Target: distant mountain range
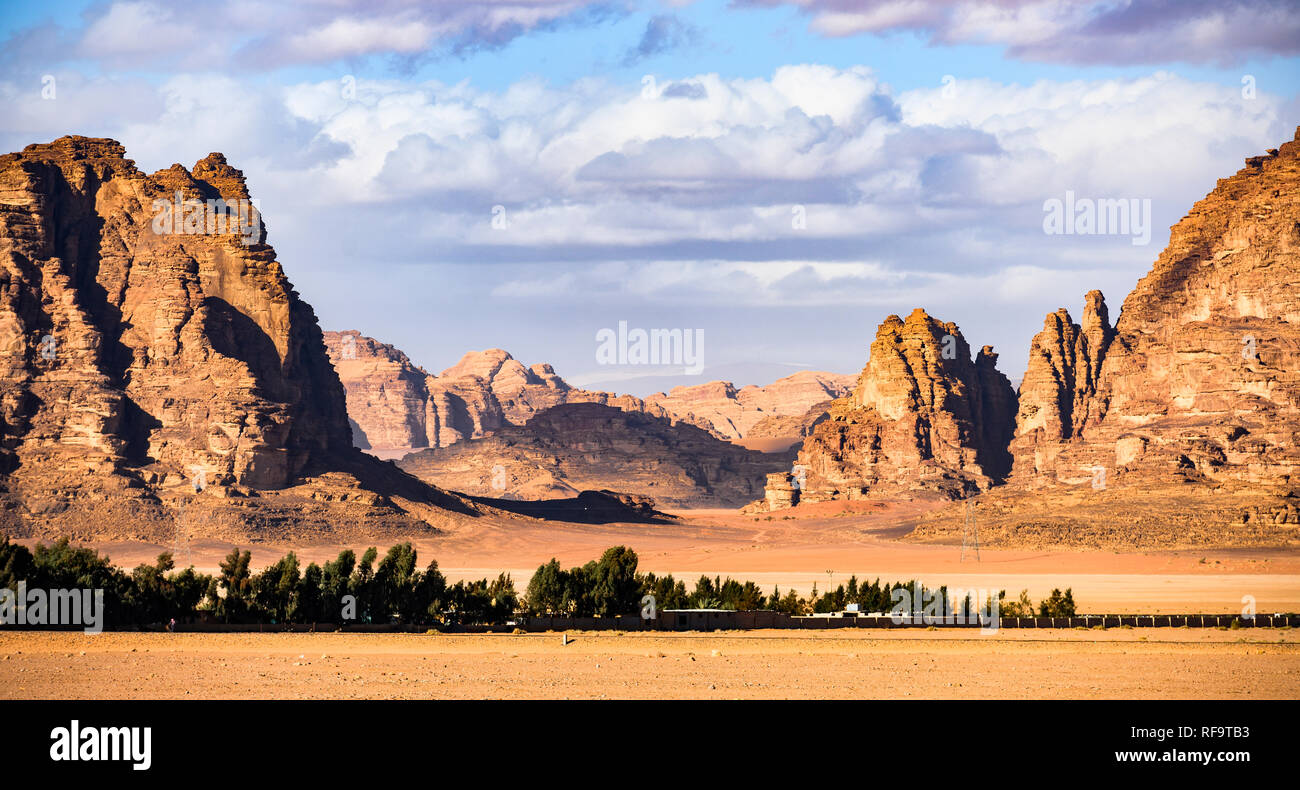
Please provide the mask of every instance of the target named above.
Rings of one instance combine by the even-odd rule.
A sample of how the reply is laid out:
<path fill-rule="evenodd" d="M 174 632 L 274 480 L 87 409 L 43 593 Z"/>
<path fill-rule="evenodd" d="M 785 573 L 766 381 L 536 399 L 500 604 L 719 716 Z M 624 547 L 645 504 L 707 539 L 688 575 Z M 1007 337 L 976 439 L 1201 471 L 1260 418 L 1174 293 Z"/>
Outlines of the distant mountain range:
<path fill-rule="evenodd" d="M 782 438 L 783 426 L 767 418 L 803 418 L 809 409 L 850 391 L 854 377 L 804 370 L 763 387 L 749 386 L 738 389 L 728 382 L 711 381 L 642 398 L 572 387 L 547 364 L 523 365 L 502 348 L 466 353 L 456 365 L 433 376 L 415 364 L 399 349 L 354 331 L 324 333 L 328 353 L 347 392 L 347 406 L 357 445 L 381 457 L 394 458 L 416 449 L 446 446 L 480 437 L 507 426 L 520 426 L 545 409 L 568 403 L 595 403 L 694 425 L 721 439 Z"/>

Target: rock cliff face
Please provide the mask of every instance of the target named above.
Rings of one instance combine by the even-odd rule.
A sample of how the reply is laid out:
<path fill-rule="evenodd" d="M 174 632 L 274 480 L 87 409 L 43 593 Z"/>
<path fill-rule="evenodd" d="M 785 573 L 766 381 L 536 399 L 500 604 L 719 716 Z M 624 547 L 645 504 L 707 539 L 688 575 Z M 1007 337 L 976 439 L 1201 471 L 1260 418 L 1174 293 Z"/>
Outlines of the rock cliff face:
<path fill-rule="evenodd" d="M 325 332 L 324 339 L 328 355 L 345 388 L 354 445 L 361 449 L 428 447 L 428 402 L 427 373 L 415 366 L 401 350 L 354 332 Z"/>
<path fill-rule="evenodd" d="M 353 331 L 325 333 L 326 347 L 347 392 L 347 406 L 356 445 L 380 457 L 395 458 L 427 447 L 443 447 L 485 435 L 507 426 L 524 424 L 538 412 L 566 403 L 595 403 L 667 418 L 668 412 L 632 396 L 572 388 L 547 364 L 523 365 L 501 348 L 467 353 L 456 365 L 435 376 L 414 365 L 402 351 Z"/>
<path fill-rule="evenodd" d="M 314 314 L 293 290 L 270 246 L 241 174 L 213 153 L 188 170 L 178 164 L 149 176 L 138 170 L 118 142 L 105 139 L 67 137 L 0 157 L 0 530 L 13 534 L 155 533 L 171 522 L 172 493 L 201 481 L 206 500 L 290 489 L 309 477 L 361 464 L 336 483 L 353 493 L 324 494 L 322 486 L 302 493 L 318 502 L 351 498 L 403 519 L 379 493 L 360 491 L 357 474 L 383 486 L 384 473 L 356 457 L 351 444 L 343 389 L 328 360 Z M 229 535 L 256 523 L 258 507 L 229 518 Z M 412 479 L 388 481 L 419 499 Z M 261 509 L 293 508 L 285 497 Z"/>
<path fill-rule="evenodd" d="M 1107 484 L 1170 482 L 1245 483 L 1279 492 L 1300 493 L 1300 249 L 1300 142 L 1289 142 L 1263 156 L 1250 158 L 1239 173 L 1223 180 L 1172 229 L 1170 243 L 1126 300 L 1115 328 L 1110 330 L 1100 293 L 1089 293 L 1082 326 L 1073 325 L 1063 310 L 1049 317 L 1044 331 L 1035 338 L 1020 399 L 1015 442 L 1015 481 L 1031 486 L 1078 482 L 1104 474 Z"/>
<path fill-rule="evenodd" d="M 488 436 L 410 454 L 399 462 L 402 468 L 431 483 L 480 496 L 521 499 L 539 499 L 571 496 L 583 489 L 611 489 L 652 498 L 660 507 L 736 507 L 762 494 L 766 474 L 789 469 L 793 453 L 769 454 L 748 450 L 719 439 L 700 428 L 639 412 L 593 403 L 569 403 L 541 411 L 521 426 L 507 425 Z"/>
<path fill-rule="evenodd" d="M 1006 378 L 996 370 L 997 355 L 986 345 L 972 361 L 970 349 L 955 323 L 941 323 L 918 308 L 905 320 L 890 315 L 880 327 L 871 348 L 870 359 L 851 395 L 831 402 L 829 418 L 815 425 L 799 451 L 794 478 L 800 501 L 862 498 L 870 493 L 932 491 L 955 499 L 988 488 L 1010 472 L 1010 457 L 1006 450 L 1011 434 L 1016 404 L 1015 394 Z M 783 502 L 790 498 L 783 492 L 769 492 L 769 502 Z"/>
<path fill-rule="evenodd" d="M 771 432 L 789 429 L 792 425 L 775 418 L 802 418 L 813 405 L 847 395 L 854 385 L 854 377 L 813 371 L 802 371 L 762 387 L 750 384 L 738 390 L 729 382 L 717 381 L 686 387 L 676 387 L 669 392 L 650 396 L 646 403 L 661 407 L 678 418 L 709 429 L 719 437 L 729 439 L 775 437 L 787 435 Z"/>
<path fill-rule="evenodd" d="M 763 387 L 749 386 L 736 390 L 730 383 L 718 381 L 692 387 L 682 387 L 644 399 L 571 387 L 547 364 L 523 365 L 501 348 L 467 353 L 457 364 L 435 376 L 412 364 L 402 351 L 353 331 L 324 333 L 329 355 L 347 391 L 347 406 L 356 445 L 384 458 L 398 458 L 408 452 L 429 447 L 445 447 L 513 425 L 522 425 L 543 410 L 567 403 L 595 403 L 694 425 L 722 438 L 799 436 L 820 414 L 806 416 L 810 407 L 849 392 L 853 377 L 804 371 Z"/>
<path fill-rule="evenodd" d="M 826 419 L 829 415 L 832 400 L 828 399 L 813 404 L 803 414 L 765 417 L 759 420 L 747 433 L 746 438 L 752 440 L 768 438 L 803 437 L 810 435 L 815 426 Z"/>
<path fill-rule="evenodd" d="M 1172 228 L 1169 245 L 1127 298 L 1113 330 L 1100 293 L 1088 293 L 1082 323 L 1074 325 L 1065 309 L 1049 316 L 1030 351 L 1013 442 L 1014 470 L 1007 484 L 981 497 L 978 520 L 981 540 L 992 545 L 1046 548 L 1062 545 L 1117 549 L 1211 546 L 1294 546 L 1300 543 L 1300 140 L 1246 160 L 1246 168 L 1222 180 Z M 912 539 L 955 541 L 963 534 L 962 514 L 937 510 L 923 518 Z"/>

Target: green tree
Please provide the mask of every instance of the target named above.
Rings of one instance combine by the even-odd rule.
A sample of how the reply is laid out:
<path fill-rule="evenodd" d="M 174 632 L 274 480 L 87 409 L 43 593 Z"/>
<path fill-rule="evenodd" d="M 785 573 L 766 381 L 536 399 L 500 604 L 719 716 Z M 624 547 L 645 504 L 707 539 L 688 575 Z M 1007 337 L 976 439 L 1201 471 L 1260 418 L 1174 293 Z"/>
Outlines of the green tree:
<path fill-rule="evenodd" d="M 343 596 L 350 594 L 350 579 L 356 564 L 356 557 L 352 550 L 348 549 L 340 552 L 335 560 L 326 563 L 322 570 L 322 576 L 320 584 L 320 595 L 321 617 L 324 622 L 342 622 Z"/>
<path fill-rule="evenodd" d="M 251 551 L 240 552 L 236 547 L 219 565 L 219 573 L 216 581 L 221 592 L 217 605 L 217 613 L 227 622 L 242 622 L 252 614 L 253 585 L 250 571 Z"/>
<path fill-rule="evenodd" d="M 623 545 L 605 550 L 589 578 L 589 595 L 594 613 L 598 616 L 609 616 L 639 612 L 640 583 L 637 577 L 638 558 L 635 552 Z"/>
<path fill-rule="evenodd" d="M 374 621 L 375 598 L 373 565 L 377 557 L 377 550 L 374 546 L 367 548 L 349 579 L 348 589 L 350 594 L 356 597 L 358 619 L 363 622 L 369 623 Z"/>
<path fill-rule="evenodd" d="M 322 592 L 323 574 L 322 568 L 313 561 L 306 568 L 299 583 L 296 593 L 297 608 L 294 618 L 296 622 L 312 623 L 321 622 L 324 618 L 324 612 Z"/>
<path fill-rule="evenodd" d="M 541 565 L 531 578 L 525 592 L 525 610 L 531 614 L 565 614 L 566 592 L 568 584 L 568 574 L 563 570 L 556 559 L 552 557 L 550 561 Z"/>
<path fill-rule="evenodd" d="M 441 574 L 437 561 L 432 559 L 423 573 L 419 574 L 413 585 L 414 591 L 412 596 L 411 611 L 403 616 L 409 617 L 411 622 L 426 623 L 432 622 L 440 613 L 445 601 L 447 586 L 445 577 Z"/>
<path fill-rule="evenodd" d="M 271 623 L 286 623 L 297 614 L 297 594 L 300 582 L 300 573 L 299 562 L 295 553 L 291 552 L 254 578 L 252 585 L 254 592 L 254 600 L 259 610 L 271 619 Z"/>
<path fill-rule="evenodd" d="M 414 589 L 416 581 L 416 552 L 409 542 L 392 546 L 379 565 L 374 578 L 374 594 L 375 620 L 386 622 L 395 617 L 408 622 L 412 619 L 414 605 Z"/>
<path fill-rule="evenodd" d="M 1063 595 L 1059 589 L 1053 589 L 1048 598 L 1040 602 L 1039 608 L 1040 616 L 1049 617 L 1069 617 L 1075 615 L 1075 605 L 1072 595 L 1072 589 L 1067 589 Z"/>

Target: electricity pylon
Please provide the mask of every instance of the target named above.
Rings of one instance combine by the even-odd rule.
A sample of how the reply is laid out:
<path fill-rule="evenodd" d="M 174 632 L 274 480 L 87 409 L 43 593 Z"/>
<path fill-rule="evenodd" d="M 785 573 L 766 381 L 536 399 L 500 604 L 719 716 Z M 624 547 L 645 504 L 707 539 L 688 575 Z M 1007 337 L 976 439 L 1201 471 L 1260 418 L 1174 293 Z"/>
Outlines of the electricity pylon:
<path fill-rule="evenodd" d="M 962 550 L 960 561 L 964 561 L 968 544 L 972 546 L 977 561 L 981 561 L 976 520 L 974 509 L 975 502 L 967 499 L 966 503 Z"/>

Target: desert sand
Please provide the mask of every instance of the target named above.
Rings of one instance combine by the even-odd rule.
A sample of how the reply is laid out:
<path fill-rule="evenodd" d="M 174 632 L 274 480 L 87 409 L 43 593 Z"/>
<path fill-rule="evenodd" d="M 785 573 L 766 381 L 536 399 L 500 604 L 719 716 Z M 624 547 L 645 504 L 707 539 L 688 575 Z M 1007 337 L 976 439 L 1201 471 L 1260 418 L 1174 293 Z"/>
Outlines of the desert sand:
<path fill-rule="evenodd" d="M 221 634 L 0 632 L 0 698 L 77 699 L 222 699 L 255 698 L 478 699 L 483 698 L 624 699 L 1103 698 L 1300 698 L 1300 642 L 1290 630 L 1139 629 L 1006 631 L 985 637 L 958 630 L 863 630 L 834 633 L 775 631 L 664 634 L 572 633 L 566 646 L 558 634 Z"/>
<path fill-rule="evenodd" d="M 964 561 L 960 545 L 917 544 L 898 540 L 932 502 L 825 502 L 773 515 L 745 515 L 733 510 L 680 511 L 680 523 L 587 525 L 524 519 L 477 518 L 439 536 L 413 539 L 423 564 L 433 557 L 450 580 L 491 577 L 502 571 L 511 573 L 521 593 L 537 567 L 554 556 L 567 566 L 597 558 L 606 547 L 623 544 L 639 552 L 641 570 L 673 574 L 691 586 L 700 575 L 719 575 L 756 581 L 768 592 L 773 585 L 807 594 L 815 582 L 820 590 L 845 582 L 855 573 L 859 579 L 906 580 L 914 578 L 955 588 L 1006 589 L 1012 597 L 1025 588 L 1036 602 L 1055 588 L 1072 588 L 1080 613 L 1240 613 L 1244 596 L 1254 597 L 1257 612 L 1300 612 L 1300 552 L 1276 549 L 1207 549 L 1139 552 L 1000 550 L 967 551 Z M 365 546 L 322 541 L 314 544 L 251 544 L 254 566 L 263 567 L 293 549 L 305 563 L 331 560 L 343 547 L 363 551 Z M 148 562 L 171 545 L 120 542 L 92 544 L 125 568 Z M 177 556 L 178 565 L 191 564 L 210 574 L 234 544 L 197 540 Z M 383 550 L 397 539 L 373 541 Z"/>

